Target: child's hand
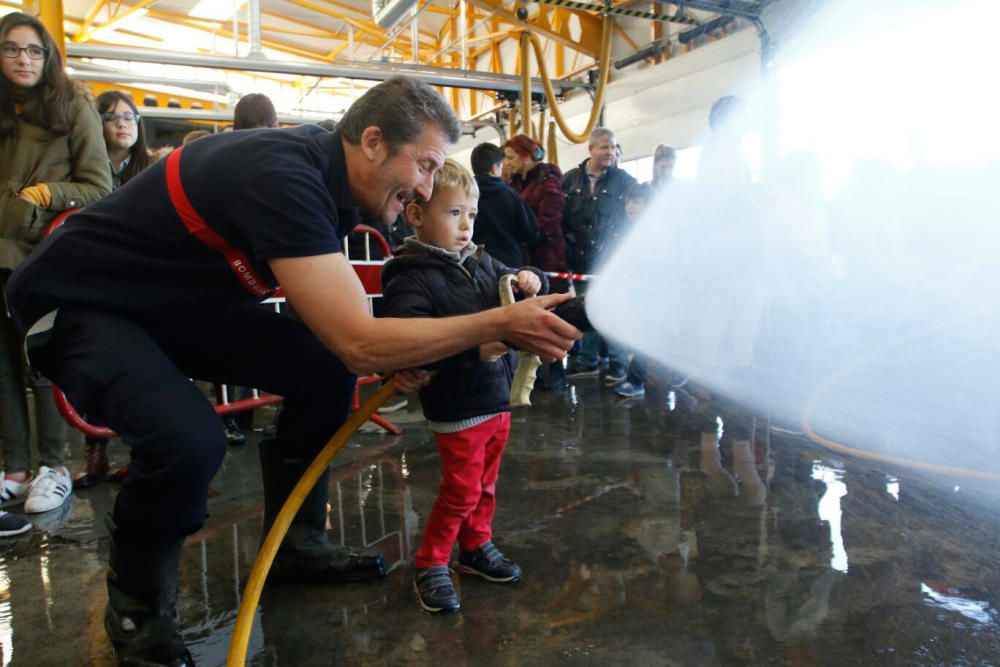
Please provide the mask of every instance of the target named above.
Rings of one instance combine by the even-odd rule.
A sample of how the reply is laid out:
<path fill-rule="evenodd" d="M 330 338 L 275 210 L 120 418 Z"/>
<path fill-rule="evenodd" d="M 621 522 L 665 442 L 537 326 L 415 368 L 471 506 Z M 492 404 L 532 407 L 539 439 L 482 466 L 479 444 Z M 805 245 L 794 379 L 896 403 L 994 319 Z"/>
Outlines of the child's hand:
<path fill-rule="evenodd" d="M 481 361 L 488 362 L 493 362 L 498 360 L 510 350 L 504 343 L 498 341 L 482 344 L 480 345 L 479 349 Z"/>
<path fill-rule="evenodd" d="M 522 270 L 517 275 L 517 282 L 514 289 L 528 297 L 532 297 L 538 294 L 541 288 L 541 282 L 537 274 L 532 271 L 526 270 Z"/>
<path fill-rule="evenodd" d="M 401 370 L 387 376 L 395 378 L 398 390 L 405 392 L 416 392 L 423 386 L 427 385 L 437 372 L 420 369 L 407 369 Z"/>

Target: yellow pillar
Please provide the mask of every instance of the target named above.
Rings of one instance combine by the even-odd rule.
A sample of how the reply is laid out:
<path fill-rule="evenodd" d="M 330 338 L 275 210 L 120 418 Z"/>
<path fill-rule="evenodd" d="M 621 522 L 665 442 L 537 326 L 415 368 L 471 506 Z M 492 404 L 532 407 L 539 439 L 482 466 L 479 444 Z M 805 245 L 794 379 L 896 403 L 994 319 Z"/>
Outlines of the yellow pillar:
<path fill-rule="evenodd" d="M 23 5 L 24 13 L 37 17 L 47 29 L 60 51 L 65 64 L 65 36 L 63 26 L 63 5 L 62 0 L 24 0 Z"/>

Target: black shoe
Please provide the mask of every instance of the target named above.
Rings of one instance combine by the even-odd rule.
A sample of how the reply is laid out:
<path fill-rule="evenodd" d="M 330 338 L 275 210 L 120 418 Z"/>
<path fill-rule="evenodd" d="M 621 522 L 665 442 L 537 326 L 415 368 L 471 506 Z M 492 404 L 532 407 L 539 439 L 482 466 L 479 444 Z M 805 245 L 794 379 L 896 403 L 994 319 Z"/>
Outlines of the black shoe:
<path fill-rule="evenodd" d="M 612 363 L 609 367 L 608 371 L 604 377 L 604 381 L 607 386 L 614 386 L 624 382 L 627 378 L 627 369 L 620 364 Z"/>
<path fill-rule="evenodd" d="M 0 510 L 0 537 L 9 537 L 24 534 L 32 529 L 32 523 L 22 516 L 13 514 Z"/>
<path fill-rule="evenodd" d="M 478 575 L 492 582 L 505 583 L 515 583 L 521 580 L 522 569 L 503 555 L 491 540 L 473 552 L 460 551 L 458 569 L 463 572 Z"/>
<path fill-rule="evenodd" d="M 196 664 L 177 630 L 173 617 L 158 613 L 152 613 L 147 605 L 123 592 L 112 593 L 115 589 L 109 584 L 109 602 L 105 611 L 105 628 L 113 647 L 119 665 L 130 667 L 192 667 Z"/>
<path fill-rule="evenodd" d="M 414 589 L 419 603 L 423 610 L 432 613 L 453 613 L 460 610 L 460 602 L 452 582 L 448 566 L 433 566 L 425 568 L 417 568 L 414 583 Z"/>
<path fill-rule="evenodd" d="M 193 667 L 195 663 L 184 643 L 176 624 L 177 572 L 182 540 L 161 544 L 152 544 L 147 541 L 131 539 L 119 532 L 109 516 L 107 521 L 111 534 L 109 566 L 107 578 L 108 598 L 104 621 L 106 630 L 120 666 L 137 667 Z"/>
<path fill-rule="evenodd" d="M 231 446 L 242 446 L 246 444 L 247 440 L 245 435 L 234 418 L 230 416 L 223 419 L 223 426 L 227 444 Z"/>
<path fill-rule="evenodd" d="M 387 568 L 381 552 L 374 550 L 358 551 L 330 543 L 325 532 L 313 531 L 304 527 L 293 525 L 278 551 L 268 579 L 271 583 L 316 583 L 325 584 L 360 583 L 382 578 L 387 575 Z"/>
<path fill-rule="evenodd" d="M 591 367 L 579 365 L 571 365 L 566 371 L 566 377 L 572 379 L 577 379 L 589 377 L 595 377 L 599 375 L 600 369 L 597 365 Z"/>
<path fill-rule="evenodd" d="M 377 550 L 355 551 L 330 543 L 326 530 L 329 475 L 328 470 L 322 473 L 316 484 L 307 496 L 291 525 L 276 556 L 269 580 L 275 583 L 292 582 L 323 583 L 349 583 L 369 581 L 387 576 L 387 568 L 382 554 Z M 264 519 L 264 534 L 266 535 L 286 499 L 305 471 L 310 462 L 288 457 L 282 444 L 272 440 L 262 440 L 260 447 L 265 506 Z"/>

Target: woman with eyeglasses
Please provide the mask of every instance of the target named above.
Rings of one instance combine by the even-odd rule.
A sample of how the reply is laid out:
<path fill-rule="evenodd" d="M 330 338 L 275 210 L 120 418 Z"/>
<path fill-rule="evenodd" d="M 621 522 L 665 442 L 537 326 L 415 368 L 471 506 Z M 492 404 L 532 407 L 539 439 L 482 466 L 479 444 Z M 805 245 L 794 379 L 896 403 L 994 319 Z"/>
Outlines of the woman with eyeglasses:
<path fill-rule="evenodd" d="M 103 124 L 103 130 L 114 190 L 125 183 L 155 161 L 147 149 L 144 126 L 137 108 L 129 95 L 120 91 L 106 91 L 97 97 L 97 109 Z"/>
<path fill-rule="evenodd" d="M 59 49 L 40 21 L 17 11 L 0 19 L 0 220 L 0 288 L 4 288 L 10 275 L 41 240 L 50 221 L 62 211 L 87 205 L 107 195 L 112 190 L 101 123 L 90 97 L 71 83 L 65 73 Z M 27 513 L 43 512 L 62 506 L 72 490 L 65 459 L 67 428 L 56 408 L 49 383 L 26 367 L 20 343 L 5 308 L 0 308 L 0 435 L 5 473 L 0 473 L 0 501 L 5 506 L 24 499 Z M 33 389 L 39 452 L 37 474 L 32 474 L 26 387 Z M 21 530 L 23 526 L 5 528 L 4 522 L 20 517 L 0 516 L 0 536 L 14 533 L 9 530 Z"/>
<path fill-rule="evenodd" d="M 145 133 L 139 112 L 131 97 L 125 93 L 111 90 L 103 93 L 97 97 L 97 110 L 103 125 L 103 132 L 113 189 L 117 189 L 155 161 L 147 148 Z M 85 438 L 85 452 L 81 470 L 74 476 L 73 483 L 74 488 L 86 488 L 101 482 L 108 477 L 110 466 L 107 454 L 108 440 L 89 437 Z M 120 469 L 112 477 L 124 476 L 124 469 Z"/>

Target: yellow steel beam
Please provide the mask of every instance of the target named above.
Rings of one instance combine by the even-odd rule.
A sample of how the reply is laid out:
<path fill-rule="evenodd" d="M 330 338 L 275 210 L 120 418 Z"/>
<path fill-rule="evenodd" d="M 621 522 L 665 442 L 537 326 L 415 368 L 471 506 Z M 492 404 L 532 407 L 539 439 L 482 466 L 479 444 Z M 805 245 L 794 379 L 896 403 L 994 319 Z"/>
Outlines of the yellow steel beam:
<path fill-rule="evenodd" d="M 384 40 L 388 33 L 372 21 L 370 13 L 356 7 L 331 0 L 319 0 L 319 3 L 310 3 L 310 9 L 340 18 L 349 22 L 357 21 L 358 24 L 351 23 L 360 29 L 362 23 L 367 29 L 373 30 L 375 34 Z M 433 38 L 433 32 L 426 30 L 418 31 L 428 38 Z M 300 1 L 285 0 L 300 6 L 305 6 Z M 432 12 L 432 7 L 427 9 Z"/>
<path fill-rule="evenodd" d="M 22 8 L 23 12 L 36 17 L 40 20 L 49 32 L 60 51 L 65 63 L 65 37 L 63 25 L 63 9 L 62 0 L 24 0 Z"/>
<path fill-rule="evenodd" d="M 286 0 L 290 3 L 316 12 L 321 14 L 342 20 L 353 26 L 357 29 L 376 38 L 380 38 L 384 41 L 385 34 L 379 27 L 372 23 L 357 18 L 340 9 L 336 9 L 305 0 Z M 329 3 L 339 7 L 336 3 Z"/>
<path fill-rule="evenodd" d="M 142 0 L 135 5 L 130 6 L 128 10 L 115 16 L 105 23 L 95 27 L 92 26 L 85 30 L 79 30 L 74 38 L 74 42 L 84 42 L 99 31 L 110 29 L 119 24 L 127 18 L 159 1 L 160 0 Z M 51 0 L 42 0 L 45 1 L 53 1 Z"/>
<path fill-rule="evenodd" d="M 78 42 L 82 41 L 82 34 L 86 32 L 96 18 L 99 11 L 109 5 L 109 0 L 98 0 L 85 17 L 82 26 L 73 37 L 73 42 Z"/>
<path fill-rule="evenodd" d="M 616 23 L 614 27 L 616 33 L 620 35 L 630 46 L 633 49 L 638 50 L 638 44 Z"/>
<path fill-rule="evenodd" d="M 334 61 L 339 54 L 345 49 L 349 46 L 349 42 L 345 41 L 336 47 L 325 56 L 325 60 Z"/>
<path fill-rule="evenodd" d="M 352 17 L 348 12 L 343 11 L 337 3 L 330 3 L 320 4 L 306 0 L 285 0 L 290 3 L 324 15 L 342 20 L 353 26 L 364 34 L 369 35 L 373 40 L 364 42 L 378 47 L 384 43 L 387 36 L 386 32 L 373 23 Z M 432 43 L 425 41 L 420 43 L 421 48 L 430 49 L 434 48 Z M 400 47 L 401 51 L 409 52 L 411 48 L 407 43 L 405 47 Z M 427 31 L 420 31 L 433 39 L 435 35 Z M 355 40 L 359 40 L 359 35 L 355 32 Z M 406 39 L 401 39 L 401 43 L 406 43 Z"/>
<path fill-rule="evenodd" d="M 213 23 L 210 27 L 185 15 L 161 10 L 150 10 L 149 16 L 168 21 L 173 24 L 182 26 L 216 35 L 225 38 L 233 38 L 232 30 Z M 296 45 L 280 41 L 268 39 L 262 39 L 262 45 L 278 51 L 316 60 L 324 60 L 325 53 L 308 50 Z"/>

